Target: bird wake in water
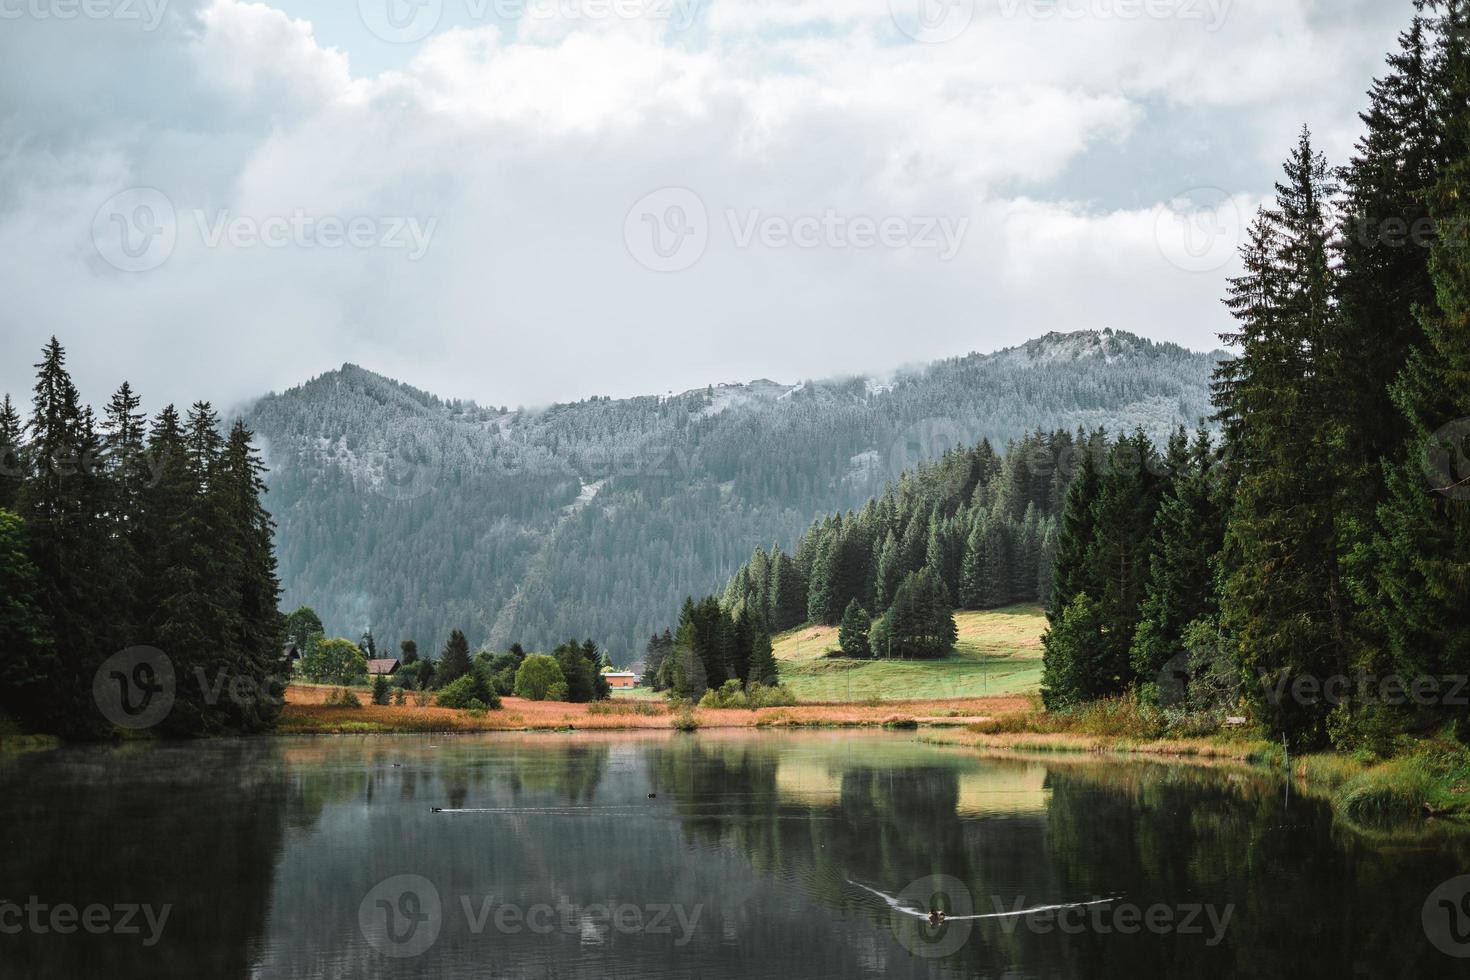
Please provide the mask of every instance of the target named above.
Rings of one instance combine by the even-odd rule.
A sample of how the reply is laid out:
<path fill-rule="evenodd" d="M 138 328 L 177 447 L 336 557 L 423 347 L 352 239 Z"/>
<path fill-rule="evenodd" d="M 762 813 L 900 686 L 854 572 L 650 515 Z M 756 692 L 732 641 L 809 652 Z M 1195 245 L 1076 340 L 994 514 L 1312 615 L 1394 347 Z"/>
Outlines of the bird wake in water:
<path fill-rule="evenodd" d="M 1116 898 L 1097 899 L 1089 901 L 1044 905 L 1014 911 L 956 916 L 934 911 L 925 911 L 916 907 L 909 901 L 890 895 L 848 878 L 847 882 L 880 898 L 894 911 L 920 919 L 932 922 L 939 921 L 966 921 L 1018 917 L 1037 913 L 1107 904 L 1117 901 Z"/>

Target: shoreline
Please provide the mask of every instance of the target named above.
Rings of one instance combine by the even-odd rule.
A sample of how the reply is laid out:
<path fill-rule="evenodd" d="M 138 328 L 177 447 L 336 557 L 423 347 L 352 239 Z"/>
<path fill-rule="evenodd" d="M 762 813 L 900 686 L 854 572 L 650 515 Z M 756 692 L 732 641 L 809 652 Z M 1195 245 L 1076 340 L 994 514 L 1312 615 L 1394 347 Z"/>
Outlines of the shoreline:
<path fill-rule="evenodd" d="M 1034 756 L 1106 756 L 1180 764 L 1234 763 L 1289 779 L 1301 795 L 1325 801 L 1346 826 L 1365 836 L 1399 838 L 1447 829 L 1457 832 L 1470 831 L 1470 752 L 1437 739 L 1422 739 L 1390 758 L 1367 758 L 1334 751 L 1293 755 L 1288 762 L 1280 745 L 1251 737 L 1149 738 L 1038 732 L 984 733 L 971 730 L 965 733 L 932 733 L 920 737 L 924 743 L 987 752 L 1016 752 Z"/>
<path fill-rule="evenodd" d="M 332 687 L 315 685 L 292 685 L 276 729 L 276 734 L 447 734 L 477 732 L 595 730 L 615 731 L 768 728 L 962 728 L 1026 710 L 1027 698 L 1017 696 L 953 699 L 914 699 L 867 703 L 823 702 L 764 708 L 706 708 L 674 709 L 658 698 L 616 696 L 609 701 L 580 704 L 503 697 L 501 708 L 479 712 L 442 708 L 429 704 L 375 705 L 365 700 L 359 708 L 323 704 Z"/>
<path fill-rule="evenodd" d="M 1038 729 L 1033 701 L 1023 696 L 849 703 L 828 702 L 766 708 L 673 708 L 656 698 L 624 697 L 584 705 L 504 697 L 502 708 L 480 712 L 436 707 L 432 704 L 374 705 L 367 697 L 359 708 L 324 704 L 334 686 L 292 685 L 274 730 L 244 737 L 568 733 L 647 734 L 702 731 L 725 732 L 768 730 L 847 730 L 912 732 L 920 743 L 987 753 L 1020 753 L 1036 757 L 1111 757 L 1193 765 L 1236 764 L 1283 777 L 1286 760 L 1281 746 L 1248 734 L 1174 737 Z M 1389 759 L 1324 751 L 1291 756 L 1290 779 L 1301 794 L 1326 801 L 1343 821 L 1360 834 L 1393 836 L 1441 828 L 1470 829 L 1470 751 L 1445 739 L 1425 738 L 1406 745 Z M 0 725 L 0 753 L 47 750 L 69 744 L 57 736 L 23 733 L 12 725 Z M 121 741 L 147 740 L 150 736 L 141 732 Z"/>

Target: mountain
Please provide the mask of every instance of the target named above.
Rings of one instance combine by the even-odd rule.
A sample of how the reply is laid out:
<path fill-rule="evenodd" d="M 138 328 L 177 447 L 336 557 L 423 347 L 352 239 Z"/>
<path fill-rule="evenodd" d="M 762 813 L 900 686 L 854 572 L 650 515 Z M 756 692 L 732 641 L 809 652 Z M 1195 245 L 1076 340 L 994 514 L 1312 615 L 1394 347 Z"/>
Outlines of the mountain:
<path fill-rule="evenodd" d="M 246 418 L 266 450 L 285 605 L 311 604 L 332 632 L 354 635 L 370 626 L 381 645 L 412 637 L 425 649 L 437 649 L 454 627 L 485 646 L 541 648 L 572 636 L 596 638 L 622 664 L 638 657 L 649 634 L 666 626 L 686 595 L 706 593 L 722 585 L 758 544 L 789 546 L 817 515 L 858 506 L 904 472 L 954 446 L 989 439 L 999 448 L 1031 431 L 1105 426 L 1112 431 L 1141 429 L 1159 441 L 1178 423 L 1193 424 L 1209 413 L 1209 379 L 1220 357 L 1107 330 L 1047 335 L 1017 348 L 945 360 L 883 378 L 857 377 L 783 384 L 767 380 L 715 385 L 678 394 L 616 400 L 600 397 L 538 410 L 509 410 L 444 399 L 350 364 L 252 404 Z"/>

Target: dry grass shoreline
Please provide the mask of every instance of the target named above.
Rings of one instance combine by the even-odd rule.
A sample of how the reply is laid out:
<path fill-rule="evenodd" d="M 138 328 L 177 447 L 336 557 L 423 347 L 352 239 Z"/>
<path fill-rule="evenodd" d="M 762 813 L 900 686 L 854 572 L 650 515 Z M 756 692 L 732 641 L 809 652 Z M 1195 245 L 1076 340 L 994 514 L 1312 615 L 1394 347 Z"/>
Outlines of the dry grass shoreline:
<path fill-rule="evenodd" d="M 324 704 L 333 686 L 294 684 L 287 691 L 286 703 L 276 728 L 279 734 L 439 733 L 517 731 L 674 729 L 684 714 L 654 700 L 618 698 L 596 705 L 530 701 L 513 697 L 503 698 L 503 708 L 480 713 L 416 704 L 411 694 L 406 705 L 372 705 L 363 691 L 356 692 L 363 701 L 362 707 L 343 707 Z M 691 714 L 700 729 L 779 727 L 876 727 L 911 723 L 928 727 L 962 727 L 1028 709 L 1029 702 L 1023 696 L 1008 697 L 886 701 L 879 704 L 810 703 L 757 710 L 695 708 Z"/>

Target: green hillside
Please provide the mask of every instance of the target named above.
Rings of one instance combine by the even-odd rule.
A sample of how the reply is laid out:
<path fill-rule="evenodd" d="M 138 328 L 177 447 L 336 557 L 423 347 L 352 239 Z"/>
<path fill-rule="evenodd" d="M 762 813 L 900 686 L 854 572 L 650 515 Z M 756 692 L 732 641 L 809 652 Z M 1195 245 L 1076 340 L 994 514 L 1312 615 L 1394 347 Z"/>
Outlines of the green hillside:
<path fill-rule="evenodd" d="M 782 682 L 790 686 L 801 701 L 846 701 L 954 698 L 1030 693 L 1039 689 L 1041 674 L 1040 636 L 1045 627 L 1044 614 L 1039 606 L 1019 606 L 985 612 L 957 611 L 955 617 L 960 639 L 951 657 L 933 661 L 868 661 L 828 655 L 838 649 L 837 628 L 806 626 L 775 637 L 775 651 L 780 664 Z"/>

